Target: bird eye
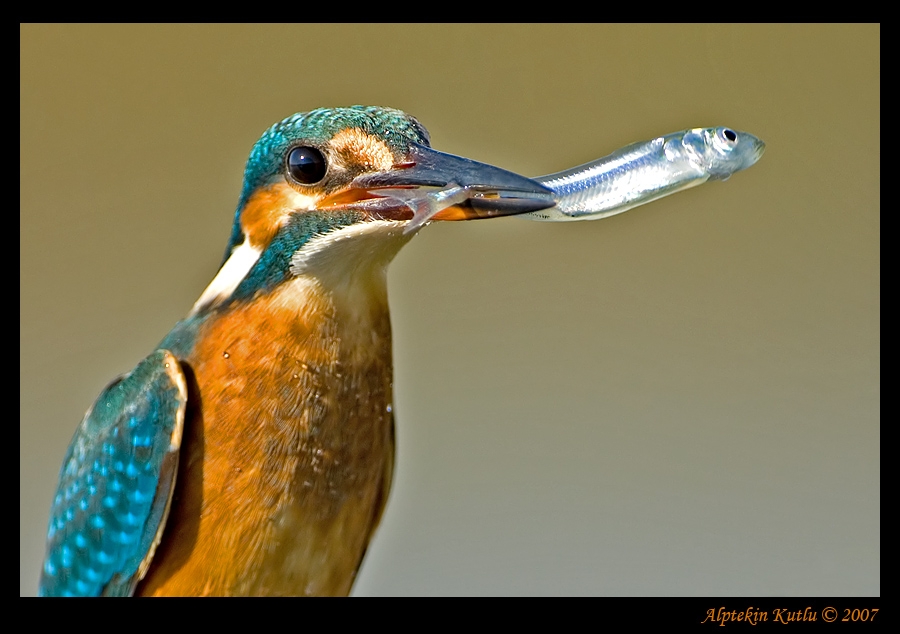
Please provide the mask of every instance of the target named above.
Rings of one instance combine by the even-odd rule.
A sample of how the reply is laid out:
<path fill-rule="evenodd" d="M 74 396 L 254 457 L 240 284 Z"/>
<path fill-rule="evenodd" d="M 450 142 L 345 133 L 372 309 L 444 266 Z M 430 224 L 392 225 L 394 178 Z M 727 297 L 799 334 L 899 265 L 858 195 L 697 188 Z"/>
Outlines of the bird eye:
<path fill-rule="evenodd" d="M 289 153 L 287 159 L 287 169 L 293 179 L 299 183 L 305 185 L 310 185 L 320 181 L 324 178 L 327 170 L 327 164 L 325 159 L 321 152 L 317 149 L 312 147 L 295 147 Z"/>

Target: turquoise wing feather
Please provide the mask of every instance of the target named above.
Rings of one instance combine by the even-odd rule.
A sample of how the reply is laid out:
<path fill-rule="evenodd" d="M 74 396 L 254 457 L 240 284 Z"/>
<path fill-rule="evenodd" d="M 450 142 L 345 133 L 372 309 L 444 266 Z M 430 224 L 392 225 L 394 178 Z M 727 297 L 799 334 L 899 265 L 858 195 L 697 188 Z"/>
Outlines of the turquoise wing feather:
<path fill-rule="evenodd" d="M 145 573 L 163 530 L 175 481 L 187 399 L 186 380 L 177 359 L 167 350 L 157 350 L 139 363 L 133 371 L 110 384 L 87 412 L 70 445 L 60 473 L 57 492 L 52 506 L 47 539 L 47 549 L 39 589 L 40 595 L 130 595 Z"/>

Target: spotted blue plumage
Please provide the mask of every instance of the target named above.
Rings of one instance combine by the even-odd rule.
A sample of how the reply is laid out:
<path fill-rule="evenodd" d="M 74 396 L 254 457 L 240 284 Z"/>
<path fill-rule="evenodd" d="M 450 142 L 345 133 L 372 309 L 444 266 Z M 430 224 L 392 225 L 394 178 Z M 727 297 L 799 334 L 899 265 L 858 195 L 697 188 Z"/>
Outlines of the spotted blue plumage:
<path fill-rule="evenodd" d="M 63 464 L 48 527 L 48 547 L 38 593 L 45 596 L 130 595 L 142 563 L 152 552 L 165 519 L 175 475 L 187 394 L 183 375 L 174 357 L 166 351 L 158 350 L 141 362 L 134 371 L 109 385 L 86 414 L 73 439 Z"/>

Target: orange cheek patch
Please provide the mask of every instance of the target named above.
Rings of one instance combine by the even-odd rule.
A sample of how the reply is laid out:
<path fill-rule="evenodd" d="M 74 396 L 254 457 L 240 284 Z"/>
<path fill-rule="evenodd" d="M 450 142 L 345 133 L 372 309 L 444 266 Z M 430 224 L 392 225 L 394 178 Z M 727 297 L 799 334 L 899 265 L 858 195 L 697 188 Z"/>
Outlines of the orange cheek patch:
<path fill-rule="evenodd" d="M 265 248 L 282 225 L 289 214 L 299 209 L 309 208 L 315 200 L 310 197 L 299 193 L 284 182 L 270 185 L 254 192 L 245 205 L 241 213 L 241 226 L 251 245 L 257 248 Z"/>

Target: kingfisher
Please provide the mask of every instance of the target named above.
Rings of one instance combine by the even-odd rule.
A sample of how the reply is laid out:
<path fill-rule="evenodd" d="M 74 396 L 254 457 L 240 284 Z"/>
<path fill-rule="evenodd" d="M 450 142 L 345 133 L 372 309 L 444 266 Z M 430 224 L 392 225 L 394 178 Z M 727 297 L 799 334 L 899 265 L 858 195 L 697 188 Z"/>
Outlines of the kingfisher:
<path fill-rule="evenodd" d="M 43 595 L 348 595 L 385 504 L 391 486 L 394 454 L 391 330 L 386 289 L 386 268 L 402 246 L 431 221 L 488 218 L 540 211 L 554 205 L 550 190 L 536 181 L 492 166 L 433 150 L 426 129 L 412 116 L 392 108 L 357 106 L 298 113 L 268 128 L 251 150 L 223 264 L 188 313 L 132 372 L 109 383 L 85 415 L 66 453 L 52 507 L 39 591 Z"/>

